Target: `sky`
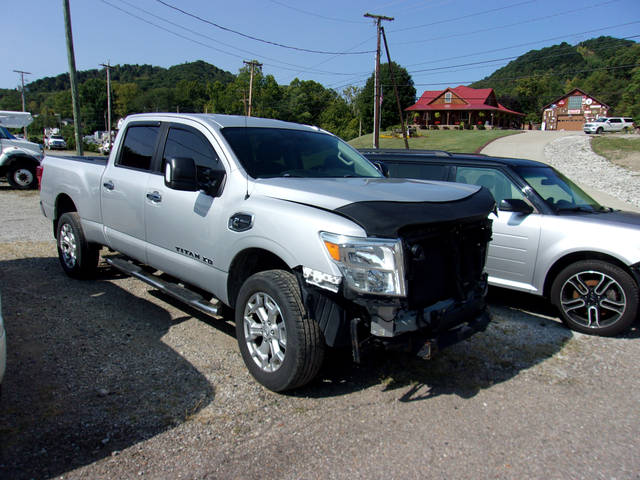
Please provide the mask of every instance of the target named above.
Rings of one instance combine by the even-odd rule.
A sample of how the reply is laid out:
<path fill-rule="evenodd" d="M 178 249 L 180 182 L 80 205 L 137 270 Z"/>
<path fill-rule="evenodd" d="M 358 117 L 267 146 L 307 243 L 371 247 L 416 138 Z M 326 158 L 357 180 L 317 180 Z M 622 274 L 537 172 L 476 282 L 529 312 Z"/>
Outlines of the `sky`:
<path fill-rule="evenodd" d="M 640 41 L 640 0 L 489 0 L 482 2 L 470 0 L 326 0 L 319 2 L 287 0 L 69 0 L 77 70 L 100 68 L 100 63 L 123 64 L 149 64 L 162 67 L 202 60 L 235 74 L 243 65 L 243 60 L 262 62 L 264 75 L 273 75 L 279 84 L 288 84 L 294 79 L 313 80 L 341 92 L 347 85 L 363 86 L 375 66 L 376 34 L 375 20 L 363 17 L 367 13 L 394 18 L 382 21 L 392 60 L 406 68 L 412 76 L 418 96 L 425 90 L 438 90 L 480 80 L 522 54 L 566 41 L 571 44 L 603 35 Z M 0 50 L 0 88 L 18 88 L 21 76 L 13 70 L 28 71 L 24 83 L 69 72 L 64 27 L 63 0 L 26 0 L 3 9 L 3 46 Z M 382 45 L 382 62 L 387 62 Z"/>

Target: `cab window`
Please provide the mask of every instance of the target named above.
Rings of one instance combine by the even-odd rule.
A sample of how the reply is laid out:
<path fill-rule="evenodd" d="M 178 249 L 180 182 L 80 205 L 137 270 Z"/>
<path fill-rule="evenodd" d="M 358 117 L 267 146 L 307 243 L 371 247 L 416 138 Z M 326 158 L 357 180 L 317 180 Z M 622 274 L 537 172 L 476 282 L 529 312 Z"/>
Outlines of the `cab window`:
<path fill-rule="evenodd" d="M 125 136 L 122 149 L 118 160 L 116 166 L 145 170 L 150 169 L 152 159 L 159 131 L 159 126 L 143 125 L 133 125 L 128 127 Z"/>
<path fill-rule="evenodd" d="M 210 143 L 201 133 L 183 128 L 170 127 L 168 133 L 163 153 L 161 171 L 164 172 L 166 163 L 169 159 L 183 157 L 192 158 L 195 162 L 197 170 L 198 181 L 202 183 L 206 183 L 211 180 L 211 177 L 214 172 L 224 171 L 224 168 L 217 154 Z"/>
<path fill-rule="evenodd" d="M 455 181 L 461 183 L 471 184 L 486 187 L 491 193 L 498 204 L 504 199 L 520 199 L 524 200 L 524 195 L 520 190 L 504 173 L 497 169 L 491 168 L 465 167 L 457 167 Z"/>

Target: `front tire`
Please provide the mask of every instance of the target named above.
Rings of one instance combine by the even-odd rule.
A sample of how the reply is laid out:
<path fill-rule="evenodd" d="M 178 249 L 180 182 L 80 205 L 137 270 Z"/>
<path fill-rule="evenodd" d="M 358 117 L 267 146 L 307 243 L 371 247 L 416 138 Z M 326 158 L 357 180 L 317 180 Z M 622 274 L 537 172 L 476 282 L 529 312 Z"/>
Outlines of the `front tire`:
<path fill-rule="evenodd" d="M 96 271 L 99 259 L 99 253 L 100 247 L 96 245 L 88 243 L 83 232 L 79 215 L 75 212 L 69 212 L 62 215 L 58 221 L 56 238 L 57 244 L 59 261 L 63 269 L 68 276 L 81 279 L 92 277 Z"/>
<path fill-rule="evenodd" d="M 24 190 L 37 188 L 37 180 L 35 167 L 22 164 L 20 164 L 10 167 L 7 173 L 7 180 L 13 188 Z"/>
<path fill-rule="evenodd" d="M 596 131 L 597 134 L 602 134 L 603 132 L 603 128 L 601 127 L 599 127 Z"/>
<path fill-rule="evenodd" d="M 554 280 L 551 290 L 551 301 L 559 309 L 563 322 L 571 329 L 588 334 L 604 336 L 616 335 L 628 329 L 637 317 L 639 298 L 638 286 L 630 275 L 619 267 L 605 261 L 594 260 L 592 261 L 579 261 L 563 269 Z"/>
<path fill-rule="evenodd" d="M 316 321 L 308 317 L 302 302 L 299 286 L 294 275 L 284 270 L 270 270 L 253 274 L 241 287 L 235 307 L 236 335 L 242 357 L 248 369 L 257 381 L 270 390 L 278 392 L 299 387 L 311 381 L 317 374 L 323 362 L 325 351 L 325 341 Z"/>

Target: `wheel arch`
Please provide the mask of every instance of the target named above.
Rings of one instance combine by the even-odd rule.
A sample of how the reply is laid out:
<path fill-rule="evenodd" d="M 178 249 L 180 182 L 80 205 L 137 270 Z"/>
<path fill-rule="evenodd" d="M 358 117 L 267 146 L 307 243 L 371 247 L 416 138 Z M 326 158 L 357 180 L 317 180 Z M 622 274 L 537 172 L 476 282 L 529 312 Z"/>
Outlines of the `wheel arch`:
<path fill-rule="evenodd" d="M 283 270 L 290 272 L 292 271 L 284 260 L 272 252 L 261 248 L 248 248 L 239 252 L 234 258 L 230 265 L 229 274 L 227 281 L 227 296 L 230 308 L 234 308 L 240 288 L 247 278 L 256 273 L 263 271 L 276 269 Z"/>
<path fill-rule="evenodd" d="M 38 160 L 33 157 L 21 152 L 17 153 L 11 154 L 6 157 L 3 163 L 2 168 L 6 170 L 10 169 L 13 165 L 18 164 L 25 164 L 31 166 L 36 167 L 41 164 Z"/>
<path fill-rule="evenodd" d="M 560 272 L 569 265 L 578 261 L 587 260 L 599 260 L 608 262 L 621 268 L 632 277 L 634 281 L 638 284 L 638 276 L 626 264 L 615 257 L 601 252 L 591 251 L 582 251 L 580 252 L 573 252 L 557 260 L 550 268 L 546 275 L 543 289 L 543 293 L 545 297 L 549 298 L 553 281 Z"/>
<path fill-rule="evenodd" d="M 64 213 L 73 212 L 77 212 L 78 210 L 74 202 L 70 196 L 64 193 L 60 193 L 57 197 L 55 202 L 53 224 L 53 229 L 54 237 L 57 237 L 58 220 Z"/>

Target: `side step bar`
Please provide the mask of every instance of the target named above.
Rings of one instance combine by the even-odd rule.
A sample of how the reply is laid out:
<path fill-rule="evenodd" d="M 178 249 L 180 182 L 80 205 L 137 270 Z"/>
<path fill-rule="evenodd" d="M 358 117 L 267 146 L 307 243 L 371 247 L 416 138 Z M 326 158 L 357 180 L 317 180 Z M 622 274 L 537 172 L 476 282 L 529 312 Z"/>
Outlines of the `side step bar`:
<path fill-rule="evenodd" d="M 199 294 L 177 284 L 166 281 L 146 271 L 138 265 L 121 258 L 114 257 L 104 258 L 107 263 L 126 274 L 143 281 L 174 298 L 198 310 L 210 315 L 219 316 L 219 307 L 211 303 Z"/>

